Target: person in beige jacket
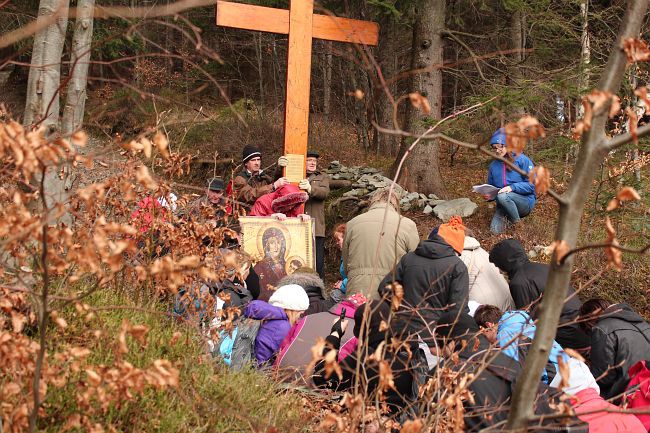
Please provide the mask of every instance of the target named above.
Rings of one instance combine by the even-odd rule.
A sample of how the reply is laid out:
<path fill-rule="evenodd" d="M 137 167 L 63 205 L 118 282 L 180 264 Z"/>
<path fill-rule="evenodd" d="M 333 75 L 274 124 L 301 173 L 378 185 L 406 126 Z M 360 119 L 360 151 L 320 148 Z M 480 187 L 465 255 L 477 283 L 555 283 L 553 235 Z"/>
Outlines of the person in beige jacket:
<path fill-rule="evenodd" d="M 344 239 L 342 255 L 345 273 L 348 278 L 346 295 L 361 293 L 370 299 L 379 299 L 378 285 L 387 274 L 392 271 L 403 255 L 416 249 L 420 241 L 416 225 L 412 220 L 399 214 L 399 200 L 394 191 L 389 198 L 389 188 L 375 191 L 371 199 L 370 206 L 367 212 L 357 216 L 348 222 Z M 382 226 L 385 216 L 386 218 L 382 236 Z"/>
<path fill-rule="evenodd" d="M 502 311 L 508 311 L 514 309 L 514 302 L 511 296 L 508 283 L 495 265 L 489 261 L 489 253 L 481 247 L 479 241 L 470 236 L 466 236 L 463 250 L 460 257 L 468 269 L 469 277 L 469 299 L 480 304 L 485 304 L 497 306 Z"/>

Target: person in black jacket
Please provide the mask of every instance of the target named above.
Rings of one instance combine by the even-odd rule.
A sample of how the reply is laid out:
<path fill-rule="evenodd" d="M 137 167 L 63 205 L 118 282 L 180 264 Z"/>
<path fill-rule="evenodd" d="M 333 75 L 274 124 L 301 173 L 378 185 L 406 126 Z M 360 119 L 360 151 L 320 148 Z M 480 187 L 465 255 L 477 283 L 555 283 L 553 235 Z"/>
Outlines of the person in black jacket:
<path fill-rule="evenodd" d="M 456 352 L 452 355 L 447 357 L 435 369 L 442 369 L 448 368 L 452 371 L 475 375 L 474 380 L 468 380 L 473 399 L 463 399 L 465 428 L 465 432 L 477 432 L 491 427 L 500 432 L 506 425 L 497 426 L 498 423 L 505 423 L 509 413 L 512 394 L 514 390 L 516 381 L 522 370 L 522 365 L 490 344 L 473 318 L 465 313 L 446 313 L 439 319 L 436 333 L 442 344 L 447 343 L 446 353 Z M 535 401 L 535 414 L 554 414 L 550 400 L 552 399 L 550 389 L 545 385 L 540 383 Z M 566 431 L 548 428 L 557 423 L 553 419 L 530 421 L 529 430 L 537 432 Z M 574 424 L 580 421 L 574 418 L 567 422 Z M 431 376 L 438 374 L 434 369 Z"/>
<path fill-rule="evenodd" d="M 302 287 L 305 291 L 309 299 L 309 307 L 302 315 L 303 317 L 308 315 L 327 311 L 338 302 L 328 297 L 325 288 L 323 280 L 319 276 L 317 272 L 308 267 L 301 267 L 291 274 L 284 277 L 278 281 L 277 287 L 290 284 L 296 284 Z"/>
<path fill-rule="evenodd" d="M 533 319 L 537 319 L 536 310 L 546 286 L 550 267 L 546 264 L 530 262 L 521 243 L 515 239 L 507 239 L 496 244 L 490 252 L 489 260 L 508 276 L 510 291 L 517 310 L 528 310 Z M 576 321 L 581 305 L 580 300 L 573 289 L 569 286 L 566 300 L 561 314 L 560 323 L 555 340 L 564 348 L 569 348 L 588 352 L 589 344 L 589 338 L 578 325 Z"/>
<path fill-rule="evenodd" d="M 650 325 L 645 321 L 626 303 L 612 304 L 605 300 L 596 298 L 585 302 L 580 309 L 580 324 L 591 337 L 591 370 L 600 387 L 602 396 L 607 399 L 618 395 L 624 391 L 630 379 L 628 369 L 640 360 L 650 360 Z"/>
<path fill-rule="evenodd" d="M 331 375 L 327 375 L 325 360 L 321 360 L 316 364 L 312 378 L 316 387 L 343 390 L 354 387 L 357 371 L 359 370 L 360 389 L 365 393 L 367 400 L 372 401 L 376 399 L 383 400 L 391 413 L 396 414 L 413 404 L 419 395 L 415 375 L 420 371 L 426 370 L 426 359 L 415 343 L 404 343 L 395 349 L 390 343 L 385 346 L 383 352 L 383 359 L 377 360 L 371 357 L 382 343 L 388 340 L 387 332 L 382 329 L 381 322 L 389 322 L 391 314 L 390 305 L 384 302 L 372 300 L 358 307 L 354 316 L 354 336 L 358 338 L 361 346 L 360 355 L 358 350 L 351 353 L 340 362 L 342 378 L 335 371 Z M 339 320 L 334 323 L 330 335 L 326 337 L 325 344 L 322 354 L 323 358 L 332 350 L 336 351 L 337 358 L 340 342 L 348 322 Z M 388 385 L 380 381 L 379 362 L 388 362 L 393 378 L 394 387 L 385 386 L 380 392 L 380 385 Z"/>
<path fill-rule="evenodd" d="M 397 282 L 403 286 L 403 298 L 390 325 L 392 335 L 402 340 L 419 338 L 430 347 L 436 346 L 433 331 L 438 318 L 445 312 L 469 311 L 467 307 L 469 292 L 469 278 L 467 269 L 452 246 L 433 230 L 427 240 L 421 241 L 416 250 L 402 257 L 395 270 L 387 275 L 380 284 L 378 290 L 383 299 L 391 300 L 393 296 L 391 282 Z"/>

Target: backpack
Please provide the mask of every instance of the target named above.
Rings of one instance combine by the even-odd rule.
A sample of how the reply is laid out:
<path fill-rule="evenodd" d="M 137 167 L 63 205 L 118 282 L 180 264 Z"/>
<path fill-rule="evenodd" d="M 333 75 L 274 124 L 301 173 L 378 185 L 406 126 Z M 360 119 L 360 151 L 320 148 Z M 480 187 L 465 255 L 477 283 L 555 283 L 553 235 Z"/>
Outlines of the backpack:
<path fill-rule="evenodd" d="M 256 338 L 261 324 L 260 320 L 246 318 L 242 320 L 231 334 L 223 331 L 220 334 L 220 340 L 216 346 L 214 351 L 218 348 L 219 354 L 213 352 L 213 356 L 218 355 L 223 358 L 224 362 L 234 370 L 239 371 L 254 361 L 255 345 Z"/>
<path fill-rule="evenodd" d="M 623 398 L 624 403 L 626 403 L 628 408 L 632 409 L 639 408 L 650 408 L 650 370 L 647 365 L 648 361 L 642 360 L 633 365 L 628 371 L 629 378 L 631 378 L 626 388 Z M 635 414 L 647 430 L 650 430 L 650 414 Z"/>

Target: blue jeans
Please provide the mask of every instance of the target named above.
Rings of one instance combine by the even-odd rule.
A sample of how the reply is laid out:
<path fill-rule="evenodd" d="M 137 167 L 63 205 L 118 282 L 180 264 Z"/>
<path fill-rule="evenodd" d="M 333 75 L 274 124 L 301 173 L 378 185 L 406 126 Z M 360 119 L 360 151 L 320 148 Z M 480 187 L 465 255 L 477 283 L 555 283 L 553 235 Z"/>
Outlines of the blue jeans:
<path fill-rule="evenodd" d="M 527 216 L 531 210 L 527 197 L 513 192 L 505 193 L 497 194 L 496 199 L 496 208 L 495 213 L 491 222 L 490 229 L 494 234 L 499 234 L 506 230 L 510 224 L 513 224 L 519 222 L 521 218 Z"/>

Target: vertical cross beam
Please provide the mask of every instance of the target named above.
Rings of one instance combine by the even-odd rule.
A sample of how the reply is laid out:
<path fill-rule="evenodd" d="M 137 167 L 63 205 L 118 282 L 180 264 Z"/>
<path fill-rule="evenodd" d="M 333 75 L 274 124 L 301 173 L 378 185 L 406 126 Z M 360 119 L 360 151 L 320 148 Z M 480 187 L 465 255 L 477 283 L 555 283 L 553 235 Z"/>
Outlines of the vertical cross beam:
<path fill-rule="evenodd" d="M 285 154 L 299 154 L 306 155 L 308 139 L 311 63 L 312 41 L 313 0 L 291 0 L 289 12 L 289 30 L 287 80 L 286 93 L 284 150 Z"/>

